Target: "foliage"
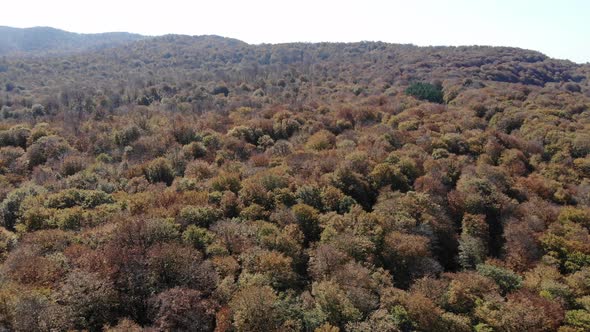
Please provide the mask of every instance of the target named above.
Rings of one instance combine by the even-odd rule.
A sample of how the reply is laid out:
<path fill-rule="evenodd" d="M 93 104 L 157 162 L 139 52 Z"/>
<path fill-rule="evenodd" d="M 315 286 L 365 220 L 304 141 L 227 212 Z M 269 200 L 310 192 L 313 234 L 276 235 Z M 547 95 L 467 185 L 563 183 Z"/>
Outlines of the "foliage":
<path fill-rule="evenodd" d="M 477 265 L 477 269 L 478 273 L 490 278 L 496 282 L 500 287 L 502 291 L 506 293 L 511 292 L 520 288 L 522 283 L 522 278 L 511 271 L 503 268 L 487 264 L 481 264 Z"/>
<path fill-rule="evenodd" d="M 35 56 L 0 56 L 0 307 L 0 331 L 138 331 L 143 330 L 212 331 L 587 331 L 590 302 L 590 221 L 589 142 L 590 68 L 522 49 L 483 47 L 423 47 L 379 43 L 251 45 L 219 36 L 167 36 L 148 38 L 118 47 L 76 53 L 37 50 Z"/>
<path fill-rule="evenodd" d="M 172 166 L 168 160 L 164 158 L 159 158 L 152 161 L 145 167 L 144 172 L 146 179 L 152 183 L 163 182 L 170 185 L 174 179 L 174 174 Z"/>
<path fill-rule="evenodd" d="M 179 216 L 180 222 L 185 225 L 194 225 L 202 227 L 207 228 L 221 217 L 221 211 L 217 209 L 211 208 L 206 206 L 198 207 L 191 206 L 187 206 L 180 211 Z"/>
<path fill-rule="evenodd" d="M 441 88 L 437 86 L 427 83 L 420 82 L 416 82 L 409 86 L 405 91 L 406 94 L 413 96 L 421 100 L 426 100 L 435 103 L 443 103 L 443 93 Z"/>
<path fill-rule="evenodd" d="M 70 313 L 74 328 L 81 329 L 98 330 L 107 323 L 111 323 L 115 316 L 117 297 L 114 287 L 111 281 L 107 280 L 96 274 L 83 271 L 74 271 L 68 275 L 60 290 L 58 302 L 66 307 Z"/>
<path fill-rule="evenodd" d="M 13 230 L 16 223 L 18 219 L 22 213 L 20 208 L 23 201 L 28 197 L 37 195 L 45 190 L 39 186 L 29 185 L 16 189 L 7 195 L 0 205 L 0 215 L 2 224 L 5 228 L 9 230 Z"/>
<path fill-rule="evenodd" d="M 153 312 L 154 326 L 163 330 L 186 331 L 210 331 L 213 329 L 215 320 L 215 303 L 211 302 L 204 298 L 200 292 L 192 289 L 177 288 L 173 288 L 159 294 L 150 300 L 151 311 Z"/>

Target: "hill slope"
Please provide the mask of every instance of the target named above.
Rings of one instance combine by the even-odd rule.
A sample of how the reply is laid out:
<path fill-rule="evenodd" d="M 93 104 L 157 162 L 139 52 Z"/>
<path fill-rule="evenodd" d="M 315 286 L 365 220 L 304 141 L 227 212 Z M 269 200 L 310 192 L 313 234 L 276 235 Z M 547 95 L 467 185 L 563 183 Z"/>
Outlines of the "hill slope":
<path fill-rule="evenodd" d="M 142 35 L 120 32 L 93 34 L 79 34 L 48 27 L 16 28 L 0 26 L 0 55 L 13 54 L 43 55 L 46 54 L 63 54 L 82 51 L 92 49 L 97 49 L 121 44 L 145 38 Z"/>

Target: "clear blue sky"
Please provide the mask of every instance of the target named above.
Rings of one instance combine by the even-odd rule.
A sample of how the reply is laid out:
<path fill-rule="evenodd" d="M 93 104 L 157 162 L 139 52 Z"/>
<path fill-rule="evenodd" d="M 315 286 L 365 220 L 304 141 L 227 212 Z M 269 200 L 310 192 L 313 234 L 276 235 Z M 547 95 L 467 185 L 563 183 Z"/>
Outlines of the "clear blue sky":
<path fill-rule="evenodd" d="M 127 31 L 151 35 L 174 33 L 195 35 L 214 34 L 236 38 L 251 43 L 269 43 L 303 41 L 345 41 L 378 40 L 397 43 L 412 43 L 418 45 L 490 45 L 513 46 L 537 50 L 552 57 L 580 62 L 590 62 L 590 0 L 471 0 L 437 0 L 391 1 L 361 0 L 352 1 L 312 0 L 287 1 L 273 0 L 209 0 L 205 1 L 157 0 L 132 1 L 120 0 L 13 0 L 3 2 L 0 25 L 20 27 L 49 26 L 75 32 Z"/>

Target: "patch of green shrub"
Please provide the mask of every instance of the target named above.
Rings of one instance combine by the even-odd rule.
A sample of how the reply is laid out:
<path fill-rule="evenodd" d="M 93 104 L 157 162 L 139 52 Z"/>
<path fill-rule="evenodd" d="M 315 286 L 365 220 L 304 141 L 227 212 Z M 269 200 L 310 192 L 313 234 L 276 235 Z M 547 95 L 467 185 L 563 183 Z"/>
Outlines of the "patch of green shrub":
<path fill-rule="evenodd" d="M 410 85 L 405 91 L 405 93 L 414 97 L 421 100 L 426 100 L 434 103 L 438 103 L 442 104 L 444 102 L 442 89 L 435 85 L 427 83 L 417 82 Z"/>

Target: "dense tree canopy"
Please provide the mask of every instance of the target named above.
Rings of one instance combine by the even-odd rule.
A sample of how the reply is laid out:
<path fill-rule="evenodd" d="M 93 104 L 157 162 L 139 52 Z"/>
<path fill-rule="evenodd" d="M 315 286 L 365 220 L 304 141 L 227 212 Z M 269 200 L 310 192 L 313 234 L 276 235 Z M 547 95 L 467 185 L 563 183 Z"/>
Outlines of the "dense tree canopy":
<path fill-rule="evenodd" d="M 137 41 L 115 48 L 57 56 L 5 56 L 0 62 L 0 330 L 31 331 L 138 331 L 142 329 L 192 331 L 588 331 L 590 325 L 590 67 L 548 58 L 536 52 L 510 48 L 470 47 L 421 47 L 380 43 L 251 45 L 221 37 L 166 36 Z"/>

